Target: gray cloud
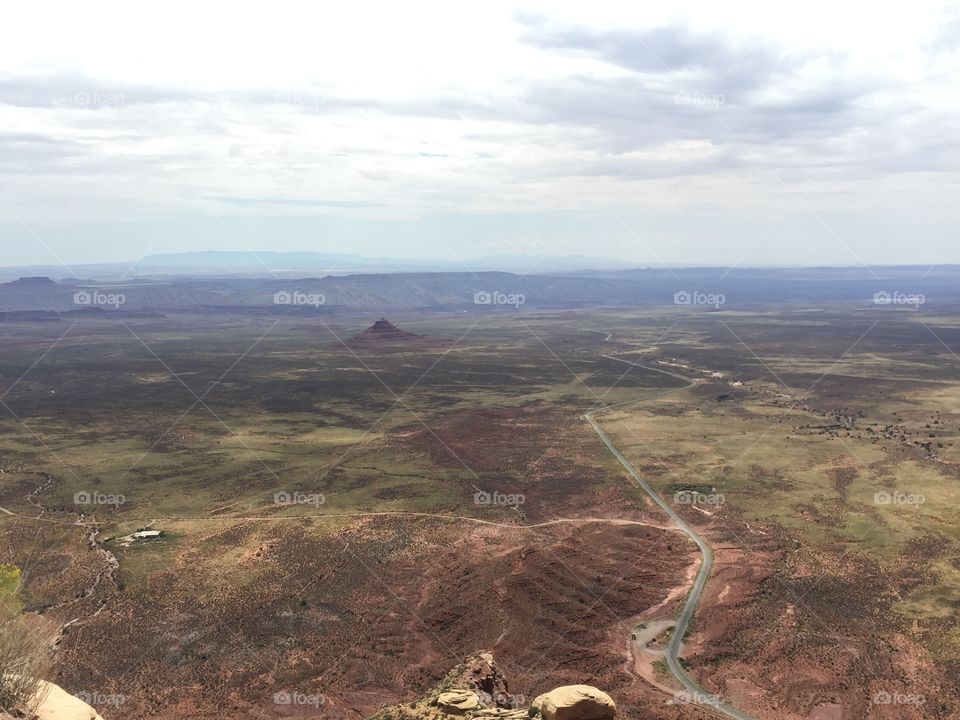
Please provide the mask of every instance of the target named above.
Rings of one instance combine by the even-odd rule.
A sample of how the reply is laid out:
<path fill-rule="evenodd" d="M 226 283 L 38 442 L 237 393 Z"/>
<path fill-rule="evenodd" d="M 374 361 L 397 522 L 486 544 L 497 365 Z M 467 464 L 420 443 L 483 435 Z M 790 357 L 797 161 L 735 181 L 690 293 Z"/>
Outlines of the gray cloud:
<path fill-rule="evenodd" d="M 944 11 L 940 20 L 935 37 L 928 47 L 936 53 L 941 52 L 951 53 L 960 50 L 960 5 Z"/>
<path fill-rule="evenodd" d="M 603 60 L 632 71 L 644 73 L 686 73 L 728 79 L 728 90 L 734 85 L 745 86 L 762 83 L 764 78 L 788 72 L 796 61 L 773 47 L 763 44 L 738 43 L 722 35 L 696 35 L 690 29 L 679 26 L 646 29 L 602 30 L 556 25 L 542 17 L 521 15 L 518 19 L 526 25 L 525 42 L 543 49 L 575 53 Z M 738 68 L 748 68 L 749 72 L 739 73 Z"/>
<path fill-rule="evenodd" d="M 79 141 L 60 138 L 56 136 L 35 132 L 10 132 L 0 131 L 0 172 L 15 173 L 23 173 L 35 170 L 39 167 L 46 167 L 61 165 L 89 154 L 89 149 L 85 143 Z"/>
<path fill-rule="evenodd" d="M 850 70 L 842 53 L 787 53 L 764 41 L 695 33 L 687 27 L 600 30 L 559 25 L 537 17 L 523 17 L 525 43 L 546 53 L 590 58 L 611 64 L 624 72 L 590 74 L 591 63 L 581 63 L 578 72 L 559 79 L 514 79 L 515 86 L 498 96 L 446 89 L 404 99 L 339 96 L 328 87 L 229 90 L 205 94 L 182 88 L 119 84 L 74 73 L 0 77 L 0 104 L 33 110 L 56 132 L 0 132 L 0 173 L 38 172 L 101 181 L 143 178 L 140 187 L 161 188 L 189 201 L 210 200 L 235 206 L 313 207 L 344 210 L 396 206 L 413 197 L 415 202 L 438 186 L 459 205 L 500 187 L 577 176 L 641 179 L 775 172 L 787 181 L 807 181 L 827 169 L 852 179 L 893 172 L 956 170 L 960 159 L 943 146 L 960 147 L 955 123 L 906 106 L 906 88 Z M 380 203 L 336 198 L 337 189 L 315 188 L 321 199 L 297 198 L 299 183 L 333 167 L 366 185 L 345 188 L 345 198 L 361 197 L 377 182 Z M 380 128 L 369 137 L 348 137 L 332 151 L 301 140 L 305 132 L 373 127 L 369 117 L 380 114 Z M 392 117 L 445 121 L 452 130 L 436 143 L 403 134 L 406 123 L 390 123 Z M 249 167 L 246 189 L 264 194 L 236 194 L 230 178 Z M 13 109 L 11 118 L 29 112 Z"/>

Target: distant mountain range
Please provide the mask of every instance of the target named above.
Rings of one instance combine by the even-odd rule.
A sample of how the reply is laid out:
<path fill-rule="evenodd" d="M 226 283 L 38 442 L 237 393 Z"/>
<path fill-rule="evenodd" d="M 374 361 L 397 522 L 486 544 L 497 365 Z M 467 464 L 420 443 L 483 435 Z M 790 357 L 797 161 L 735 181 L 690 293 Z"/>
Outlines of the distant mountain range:
<path fill-rule="evenodd" d="M 150 255 L 137 262 L 135 267 L 141 270 L 155 268 L 180 268 L 219 271 L 250 271 L 261 273 L 271 270 L 278 271 L 311 270 L 331 274 L 353 271 L 378 272 L 414 271 L 479 272 L 483 271 L 538 272 L 570 271 L 591 268 L 623 268 L 625 264 L 613 260 L 576 255 L 539 257 L 503 255 L 458 260 L 371 258 L 356 254 L 340 254 L 316 252 L 236 252 L 205 251 L 187 253 Z"/>
<path fill-rule="evenodd" d="M 431 259 L 368 257 L 360 255 L 316 252 L 202 251 L 198 252 L 154 254 L 133 262 L 70 266 L 69 270 L 61 266 L 0 267 L 0 280 L 10 280 L 23 276 L 47 276 L 62 279 L 73 273 L 88 278 L 106 279 L 179 275 L 218 277 L 286 275 L 294 274 L 335 275 L 360 272 L 370 273 L 421 272 L 477 272 L 500 271 L 524 274 L 537 274 L 588 270 L 614 270 L 634 266 L 613 260 L 578 255 L 562 256 L 534 256 L 504 255 L 459 259 Z"/>
<path fill-rule="evenodd" d="M 891 305 L 903 310 L 936 308 L 940 310 L 960 307 L 960 266 L 940 266 L 930 269 L 925 267 L 756 269 L 690 268 L 579 271 L 564 273 L 527 275 L 503 272 L 414 272 L 331 274 L 261 272 L 228 276 L 193 274 L 142 277 L 131 279 L 67 279 L 55 282 L 45 277 L 27 277 L 0 284 L 0 312 L 20 314 L 24 312 L 121 313 L 157 313 L 184 312 L 301 315 L 353 312 L 388 314 L 397 310 L 478 313 L 605 307 L 689 306 L 698 310 L 731 310 L 788 304 L 800 305 L 849 304 L 861 307 Z"/>

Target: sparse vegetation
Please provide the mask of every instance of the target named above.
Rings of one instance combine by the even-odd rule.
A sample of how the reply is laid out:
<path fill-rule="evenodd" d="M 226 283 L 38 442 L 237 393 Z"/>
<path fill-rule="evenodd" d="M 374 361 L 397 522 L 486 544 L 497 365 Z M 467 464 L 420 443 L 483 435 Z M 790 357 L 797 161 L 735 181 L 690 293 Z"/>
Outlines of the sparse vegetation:
<path fill-rule="evenodd" d="M 82 657 L 103 659 L 117 676 L 139 667 L 141 685 L 121 689 L 135 698 L 153 697 L 157 684 L 187 689 L 197 674 L 215 677 L 254 645 L 272 659 L 270 687 L 245 682 L 238 702 L 258 703 L 278 683 L 298 687 L 340 662 L 323 692 L 345 694 L 360 686 L 382 698 L 416 657 L 418 683 L 449 666 L 443 647 L 464 653 L 502 638 L 499 654 L 561 685 L 565 658 L 590 656 L 593 671 L 615 690 L 622 648 L 583 649 L 617 635 L 609 626 L 656 603 L 693 562 L 692 547 L 676 534 L 620 528 L 597 532 L 558 526 L 526 535 L 423 518 L 328 516 L 383 510 L 460 515 L 509 524 L 600 514 L 661 520 L 590 431 L 581 415 L 593 405 L 650 399 L 604 416 L 603 425 L 634 464 L 669 499 L 678 489 L 723 494 L 725 504 L 682 511 L 723 546 L 743 551 L 733 565 L 756 574 L 734 580 L 726 599 L 688 628 L 684 653 L 693 673 L 766 659 L 772 638 L 791 637 L 782 671 L 801 677 L 805 662 L 836 663 L 835 643 L 823 643 L 824 617 L 859 657 L 860 679 L 841 685 L 810 679 L 824 694 L 847 693 L 891 677 L 894 653 L 912 653 L 933 664 L 958 655 L 957 474 L 960 432 L 945 421 L 960 399 L 946 355 L 914 364 L 868 334 L 857 347 L 865 354 L 832 366 L 847 347 L 841 325 L 817 324 L 815 343 L 803 328 L 784 340 L 788 319 L 724 316 L 780 378 L 805 390 L 826 373 L 802 402 L 794 402 L 762 363 L 730 349 L 729 333 L 710 319 L 692 318 L 661 339 L 673 320 L 658 313 L 591 312 L 525 320 L 550 350 L 514 321 L 486 319 L 450 352 L 430 341 L 412 350 L 356 348 L 362 362 L 305 319 L 271 333 L 207 398 L 223 424 L 198 408 L 171 427 L 193 400 L 180 383 L 105 322 L 73 330 L 70 362 L 42 363 L 8 397 L 28 425 L 42 430 L 55 459 L 13 420 L 0 420 L 0 506 L 27 516 L 43 512 L 45 523 L 0 514 L 0 546 L 14 562 L 32 564 L 25 608 L 55 625 L 83 615 L 82 630 L 64 634 L 58 660 L 63 682 L 77 688 L 92 684 Z M 223 358 L 240 356 L 270 325 L 181 319 L 141 320 L 137 330 L 171 367 L 192 369 L 181 378 L 197 392 L 223 372 Z M 3 360 L 22 373 L 43 330 L 33 326 L 5 338 Z M 399 325 L 428 338 L 458 338 L 464 321 L 429 317 Z M 521 511 L 475 504 L 473 486 L 526 496 Z M 123 505 L 77 508 L 75 492 L 123 493 Z M 925 495 L 921 505 L 875 504 L 874 492 L 901 490 Z M 278 490 L 325 494 L 321 505 L 275 505 Z M 166 537 L 124 548 L 116 540 L 148 525 Z M 78 509 L 97 516 L 102 547 L 89 549 L 90 528 L 77 527 Z M 669 369 L 701 380 L 689 390 L 679 378 L 626 364 L 623 360 Z M 932 457 L 925 446 L 928 423 L 946 446 Z M 403 612 L 396 598 L 418 598 L 414 611 L 431 632 Z M 400 406 L 370 370 L 398 394 L 418 382 Z M 195 634 L 227 621 L 232 633 Z M 363 330 L 360 322 L 337 329 L 343 338 Z M 912 644 L 896 646 L 886 634 L 892 629 Z M 105 550 L 120 561 L 115 582 Z M 774 674 L 757 672 L 749 681 L 763 685 Z M 708 583 L 708 604 L 725 590 Z M 269 671 L 249 660 L 252 677 Z M 8 569 L 0 585 L 16 584 Z"/>
<path fill-rule="evenodd" d="M 15 566 L 0 565 L 0 711 L 17 716 L 30 717 L 37 704 L 42 700 L 39 681 L 47 674 L 50 659 L 49 646 L 42 635 L 28 627 L 20 611 L 16 593 L 19 588 L 20 572 Z"/>

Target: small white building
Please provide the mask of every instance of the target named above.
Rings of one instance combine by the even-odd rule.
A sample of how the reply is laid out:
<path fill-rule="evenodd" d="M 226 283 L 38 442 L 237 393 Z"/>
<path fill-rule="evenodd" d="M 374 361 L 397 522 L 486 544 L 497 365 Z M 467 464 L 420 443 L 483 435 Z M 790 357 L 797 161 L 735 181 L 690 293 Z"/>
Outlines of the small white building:
<path fill-rule="evenodd" d="M 134 540 L 149 540 L 156 539 L 162 536 L 162 531 L 154 530 L 145 530 L 141 531 L 137 531 L 129 537 Z"/>

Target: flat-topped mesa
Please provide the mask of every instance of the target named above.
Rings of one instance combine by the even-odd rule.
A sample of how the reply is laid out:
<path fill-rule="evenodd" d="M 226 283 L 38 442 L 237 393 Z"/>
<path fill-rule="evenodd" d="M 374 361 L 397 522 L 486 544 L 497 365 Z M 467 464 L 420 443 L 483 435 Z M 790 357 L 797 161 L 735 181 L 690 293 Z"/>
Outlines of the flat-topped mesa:
<path fill-rule="evenodd" d="M 9 288 L 24 289 L 48 289 L 61 287 L 60 285 L 47 276 L 26 276 L 4 284 Z"/>
<path fill-rule="evenodd" d="M 373 335 L 384 337 L 407 337 L 411 338 L 418 337 L 418 335 L 406 331 L 402 331 L 385 318 L 380 318 L 362 334 L 374 336 Z"/>
<path fill-rule="evenodd" d="M 352 338 L 350 342 L 384 341 L 414 339 L 422 336 L 402 330 L 398 328 L 385 318 L 381 318 L 370 327 Z"/>

